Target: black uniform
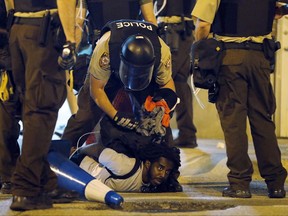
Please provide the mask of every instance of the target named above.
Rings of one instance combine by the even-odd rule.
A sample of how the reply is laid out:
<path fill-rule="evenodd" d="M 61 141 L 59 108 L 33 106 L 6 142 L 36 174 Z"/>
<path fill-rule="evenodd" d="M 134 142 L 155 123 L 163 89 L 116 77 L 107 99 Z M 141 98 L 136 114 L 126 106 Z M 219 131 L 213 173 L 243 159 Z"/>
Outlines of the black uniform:
<path fill-rule="evenodd" d="M 195 0 L 167 0 L 166 4 L 162 11 L 157 16 L 158 20 L 158 24 L 161 29 L 160 34 L 161 36 L 171 49 L 172 57 L 172 75 L 175 83 L 176 91 L 180 99 L 180 104 L 177 105 L 176 110 L 176 120 L 179 131 L 179 135 L 174 144 L 181 147 L 197 147 L 196 138 L 196 128 L 193 122 L 193 114 L 192 93 L 190 85 L 187 82 L 191 72 L 190 68 L 191 62 L 191 48 L 194 38 L 192 34 L 192 31 L 194 27 L 193 22 L 191 19 L 191 13 L 195 3 Z M 163 5 L 165 1 L 161 1 L 157 0 L 157 8 L 160 9 Z M 170 18 L 173 16 L 179 18 L 176 22 L 172 19 L 165 20 L 166 18 Z"/>
<path fill-rule="evenodd" d="M 57 59 L 59 55 L 54 46 L 53 35 L 56 27 L 61 24 L 52 22 L 51 25 L 43 26 L 44 17 L 26 17 L 24 18 L 15 16 L 13 24 L 10 33 L 9 43 L 11 54 L 13 75 L 15 79 L 16 88 L 23 103 L 22 122 L 23 120 L 23 134 L 22 153 L 18 159 L 13 179 L 14 186 L 13 191 L 13 196 L 32 197 L 36 197 L 46 192 L 51 191 L 57 187 L 57 179 L 55 174 L 50 168 L 49 164 L 46 159 L 57 118 L 59 109 L 66 99 L 66 83 L 65 72 L 58 66 Z M 14 0 L 15 12 L 35 12 L 48 10 L 57 8 L 56 1 L 48 0 L 44 1 L 30 0 Z M 40 37 L 43 30 L 46 30 L 50 27 L 50 33 L 47 37 L 46 41 L 40 41 Z M 13 202 L 11 208 L 17 209 Z M 44 202 L 42 208 L 47 208 Z M 36 208 L 36 206 L 31 207 Z"/>
<path fill-rule="evenodd" d="M 1 190 L 2 193 L 10 193 L 11 188 L 10 187 L 11 178 L 16 165 L 16 161 L 20 153 L 19 146 L 17 140 L 19 135 L 20 127 L 19 123 L 20 117 L 20 112 L 21 106 L 18 95 L 14 93 L 9 95 L 9 99 L 5 101 L 0 100 L 0 176 L 3 186 Z M 13 87 L 13 84 L 11 68 L 11 60 L 9 54 L 8 35 L 6 32 L 7 14 L 5 6 L 4 0 L 0 0 L 0 22 L 1 24 L 0 28 L 2 32 L 0 34 L 1 45 L 0 46 L 0 67 L 1 73 L 6 71 L 8 76 L 8 81 L 11 85 L 8 87 Z"/>

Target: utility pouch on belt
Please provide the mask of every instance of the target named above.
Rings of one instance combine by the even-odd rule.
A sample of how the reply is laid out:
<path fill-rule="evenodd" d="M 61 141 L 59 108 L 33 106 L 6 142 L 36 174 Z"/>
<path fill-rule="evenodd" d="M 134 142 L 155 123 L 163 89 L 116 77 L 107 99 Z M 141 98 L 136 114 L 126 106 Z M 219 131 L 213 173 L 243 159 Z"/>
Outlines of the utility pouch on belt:
<path fill-rule="evenodd" d="M 51 15 L 49 10 L 46 10 L 46 11 L 43 17 L 40 28 L 40 32 L 38 40 L 40 46 L 45 47 L 47 44 L 47 42 L 50 31 Z"/>
<path fill-rule="evenodd" d="M 192 46 L 192 68 L 191 68 L 193 76 L 193 80 L 195 87 L 206 89 L 212 88 L 216 82 L 218 75 L 221 63 L 222 58 L 223 42 L 216 40 L 212 38 L 196 41 Z"/>
<path fill-rule="evenodd" d="M 282 47 L 279 41 L 276 41 L 272 39 L 267 39 L 266 37 L 263 41 L 263 51 L 266 58 L 266 59 L 270 61 L 271 72 L 272 71 L 273 73 L 275 66 L 275 52 Z"/>

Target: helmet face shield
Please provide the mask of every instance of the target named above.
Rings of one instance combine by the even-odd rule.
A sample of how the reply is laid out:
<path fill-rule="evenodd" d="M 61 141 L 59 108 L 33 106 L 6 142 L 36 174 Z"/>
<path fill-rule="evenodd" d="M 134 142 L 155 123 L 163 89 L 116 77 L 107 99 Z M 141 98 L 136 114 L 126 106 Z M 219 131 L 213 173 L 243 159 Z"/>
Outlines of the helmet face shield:
<path fill-rule="evenodd" d="M 131 90 L 135 91 L 139 91 L 144 89 L 148 86 L 151 81 L 153 73 L 154 65 L 154 60 L 151 65 L 139 66 L 133 65 L 125 63 L 122 59 L 121 61 L 119 70 L 120 72 L 120 78 L 125 87 Z"/>
<path fill-rule="evenodd" d="M 154 49 L 151 42 L 147 37 L 140 35 L 132 35 L 127 38 L 122 45 L 120 56 L 121 60 L 119 70 L 119 75 L 121 80 L 125 87 L 131 90 L 135 91 L 139 91 L 144 89 L 148 86 L 151 81 L 153 73 L 155 58 L 154 53 Z"/>

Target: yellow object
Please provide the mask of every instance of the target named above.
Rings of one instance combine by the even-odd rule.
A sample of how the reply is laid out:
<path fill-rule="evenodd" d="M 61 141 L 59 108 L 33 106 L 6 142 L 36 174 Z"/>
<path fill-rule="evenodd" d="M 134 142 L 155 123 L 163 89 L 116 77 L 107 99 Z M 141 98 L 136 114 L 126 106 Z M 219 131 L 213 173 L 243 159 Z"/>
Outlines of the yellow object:
<path fill-rule="evenodd" d="M 1 78 L 0 95 L 0 99 L 4 102 L 9 100 L 9 95 L 15 94 L 14 93 L 12 85 L 9 85 L 9 77 L 6 70 L 5 71 L 1 71 Z"/>

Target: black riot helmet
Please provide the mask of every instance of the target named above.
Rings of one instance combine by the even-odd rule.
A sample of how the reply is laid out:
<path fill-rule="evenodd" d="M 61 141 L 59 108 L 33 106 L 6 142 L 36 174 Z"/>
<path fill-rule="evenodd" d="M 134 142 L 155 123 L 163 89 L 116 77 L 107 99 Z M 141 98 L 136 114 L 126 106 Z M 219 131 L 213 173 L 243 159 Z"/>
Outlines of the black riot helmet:
<path fill-rule="evenodd" d="M 150 40 L 145 36 L 139 34 L 133 35 L 128 37 L 122 44 L 120 56 L 121 60 L 120 64 L 119 71 L 120 78 L 126 88 L 135 91 L 139 91 L 145 89 L 150 83 L 152 78 L 155 59 L 154 50 L 153 46 Z"/>

